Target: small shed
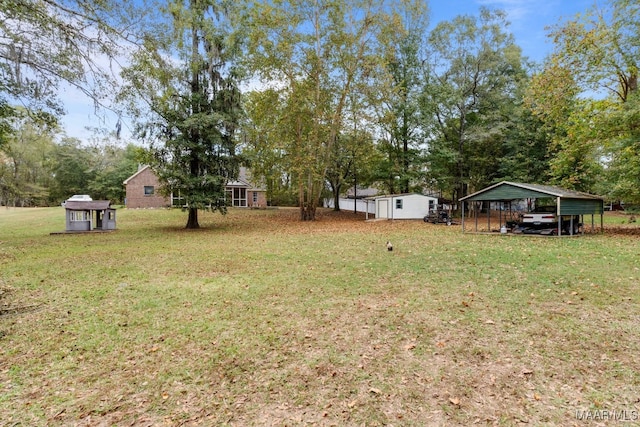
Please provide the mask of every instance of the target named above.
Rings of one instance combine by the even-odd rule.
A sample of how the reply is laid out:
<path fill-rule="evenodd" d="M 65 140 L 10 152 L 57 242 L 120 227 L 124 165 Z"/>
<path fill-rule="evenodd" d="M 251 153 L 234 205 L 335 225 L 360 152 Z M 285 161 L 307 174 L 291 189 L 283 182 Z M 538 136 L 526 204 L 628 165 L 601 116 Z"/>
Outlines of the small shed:
<path fill-rule="evenodd" d="M 595 227 L 595 215 L 600 215 L 600 226 L 603 231 L 604 198 L 589 194 L 547 185 L 520 183 L 503 181 L 460 199 L 460 202 L 473 202 L 476 206 L 480 202 L 495 202 L 501 204 L 500 213 L 510 207 L 512 202 L 519 200 L 547 198 L 555 198 L 556 214 L 558 218 L 557 235 L 561 235 L 562 223 L 562 216 L 591 215 L 591 228 Z M 465 232 L 465 203 L 462 203 L 462 231 Z M 475 222 L 477 231 L 479 209 L 474 209 Z M 490 214 L 487 217 L 490 224 Z M 502 223 L 497 226 L 501 227 Z"/>
<path fill-rule="evenodd" d="M 375 213 L 376 219 L 422 219 L 429 214 L 429 212 L 437 208 L 438 198 L 415 193 L 404 193 L 406 194 L 386 195 L 366 199 L 369 202 L 373 202 L 375 206 Z"/>
<path fill-rule="evenodd" d="M 116 230 L 116 213 L 115 209 L 110 207 L 110 201 L 105 200 L 99 201 L 68 201 L 64 204 L 66 215 L 66 232 L 102 231 Z"/>

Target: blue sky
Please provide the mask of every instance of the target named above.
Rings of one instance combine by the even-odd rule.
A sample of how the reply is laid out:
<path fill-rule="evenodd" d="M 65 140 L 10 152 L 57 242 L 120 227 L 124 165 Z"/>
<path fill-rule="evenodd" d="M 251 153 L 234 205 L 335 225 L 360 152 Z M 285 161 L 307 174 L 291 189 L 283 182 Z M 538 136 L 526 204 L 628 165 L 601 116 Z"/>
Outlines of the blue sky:
<path fill-rule="evenodd" d="M 441 21 L 450 20 L 459 15 L 477 15 L 479 7 L 483 6 L 493 9 L 503 9 L 507 14 L 507 19 L 511 24 L 508 30 L 515 35 L 516 42 L 523 50 L 523 55 L 535 61 L 540 62 L 552 51 L 552 45 L 546 36 L 545 27 L 569 20 L 578 13 L 584 12 L 592 6 L 595 0 L 432 0 L 428 3 L 431 10 L 431 21 L 432 27 Z M 68 136 L 79 138 L 85 142 L 91 137 L 92 133 L 84 128 L 88 127 L 107 127 L 114 130 L 117 119 L 114 114 L 104 113 L 102 119 L 94 113 L 92 101 L 72 90 L 61 94 L 65 102 L 67 114 L 63 120 L 63 125 Z M 130 123 L 123 121 L 123 135 L 128 135 Z"/>
<path fill-rule="evenodd" d="M 523 55 L 540 63 L 552 49 L 552 45 L 546 36 L 545 27 L 569 20 L 579 13 L 585 12 L 594 4 L 595 0 L 433 0 L 429 2 L 431 10 L 431 21 L 434 25 L 440 21 L 453 19 L 455 16 L 465 14 L 476 15 L 480 6 L 504 10 L 511 25 L 508 30 L 515 35 L 516 43 L 523 49 Z"/>

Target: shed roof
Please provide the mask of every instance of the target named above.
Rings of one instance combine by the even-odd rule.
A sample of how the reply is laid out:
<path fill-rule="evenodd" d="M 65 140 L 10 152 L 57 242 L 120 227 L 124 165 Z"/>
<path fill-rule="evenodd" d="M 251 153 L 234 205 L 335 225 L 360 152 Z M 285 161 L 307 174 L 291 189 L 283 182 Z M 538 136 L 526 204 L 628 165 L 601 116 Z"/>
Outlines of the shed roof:
<path fill-rule="evenodd" d="M 97 201 L 67 201 L 64 206 L 66 210 L 76 210 L 76 211 L 80 210 L 84 211 L 85 210 L 105 210 L 110 208 L 111 201 L 107 200 L 99 200 Z"/>
<path fill-rule="evenodd" d="M 400 194 L 399 194 L 382 195 L 370 197 L 366 197 L 366 199 L 371 200 L 383 199 L 388 198 L 395 198 L 402 197 L 415 196 L 427 198 L 432 199 L 437 199 L 437 197 L 429 196 L 417 193 L 402 193 Z"/>
<path fill-rule="evenodd" d="M 518 199 L 533 198 L 558 197 L 568 199 L 599 200 L 604 200 L 599 196 L 589 194 L 547 185 L 532 184 L 503 181 L 467 196 L 460 199 L 460 201 L 506 201 Z"/>

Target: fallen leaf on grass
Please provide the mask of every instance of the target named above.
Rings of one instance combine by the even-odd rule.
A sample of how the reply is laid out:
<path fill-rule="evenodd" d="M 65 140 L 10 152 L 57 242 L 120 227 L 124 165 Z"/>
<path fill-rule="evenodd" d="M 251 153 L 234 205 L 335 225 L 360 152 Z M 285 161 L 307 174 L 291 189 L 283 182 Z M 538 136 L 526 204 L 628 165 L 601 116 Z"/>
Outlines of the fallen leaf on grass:
<path fill-rule="evenodd" d="M 486 324 L 495 324 L 495 323 L 494 321 L 489 319 L 490 320 L 486 320 L 485 323 Z"/>
<path fill-rule="evenodd" d="M 404 348 L 407 351 L 414 349 L 416 346 L 416 344 L 414 343 L 408 343 L 410 344 L 406 344 Z"/>
<path fill-rule="evenodd" d="M 381 390 L 376 388 L 370 388 L 369 391 L 371 393 L 377 394 L 381 394 Z"/>
<path fill-rule="evenodd" d="M 460 400 L 456 397 L 451 397 L 448 401 L 454 405 L 459 406 L 460 404 Z"/>

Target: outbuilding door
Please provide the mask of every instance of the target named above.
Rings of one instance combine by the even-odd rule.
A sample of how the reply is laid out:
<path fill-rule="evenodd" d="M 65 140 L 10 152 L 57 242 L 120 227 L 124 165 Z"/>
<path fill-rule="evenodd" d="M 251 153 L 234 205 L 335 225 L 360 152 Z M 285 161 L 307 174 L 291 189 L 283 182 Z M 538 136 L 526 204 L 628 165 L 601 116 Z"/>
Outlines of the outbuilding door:
<path fill-rule="evenodd" d="M 388 218 L 388 199 L 382 199 L 377 201 L 377 207 L 376 218 Z"/>

